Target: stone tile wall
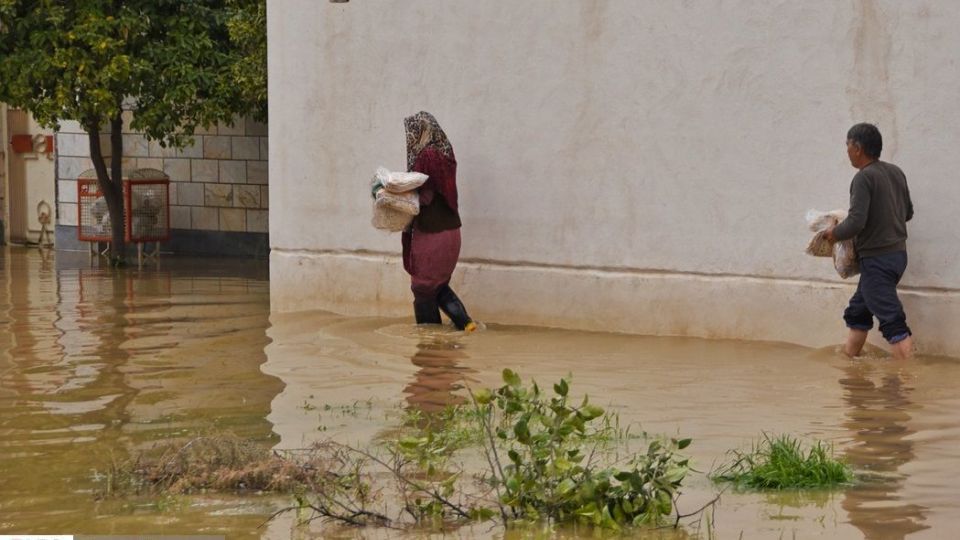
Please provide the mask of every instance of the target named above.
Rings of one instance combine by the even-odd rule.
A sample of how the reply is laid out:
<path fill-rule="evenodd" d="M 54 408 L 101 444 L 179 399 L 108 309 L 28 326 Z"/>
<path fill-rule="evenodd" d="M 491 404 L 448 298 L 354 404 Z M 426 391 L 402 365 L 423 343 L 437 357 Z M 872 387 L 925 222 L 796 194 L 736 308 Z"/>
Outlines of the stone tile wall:
<path fill-rule="evenodd" d="M 197 131 L 192 144 L 180 149 L 162 148 L 158 142 L 148 140 L 141 134 L 128 129 L 133 112 L 126 112 L 123 135 L 124 154 L 123 169 L 152 168 L 164 171 L 170 178 L 171 227 L 175 229 L 259 233 L 268 233 L 268 206 L 267 125 L 249 119 L 237 119 L 231 127 L 223 125 Z M 94 166 L 90 160 L 88 136 L 76 122 L 64 122 L 56 136 L 57 160 L 58 225 L 77 226 L 77 176 Z M 109 136 L 105 135 L 101 146 L 109 152 Z"/>

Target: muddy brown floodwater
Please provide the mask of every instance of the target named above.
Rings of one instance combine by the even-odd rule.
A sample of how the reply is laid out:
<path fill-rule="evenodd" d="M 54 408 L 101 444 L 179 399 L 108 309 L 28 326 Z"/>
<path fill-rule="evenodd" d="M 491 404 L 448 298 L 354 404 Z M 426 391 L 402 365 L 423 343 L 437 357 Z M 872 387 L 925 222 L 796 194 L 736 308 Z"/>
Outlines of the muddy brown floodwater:
<path fill-rule="evenodd" d="M 466 386 L 498 385 L 504 366 L 546 384 L 572 374 L 572 390 L 618 412 L 622 421 L 647 432 L 694 438 L 687 451 L 701 472 L 721 462 L 730 448 L 745 449 L 764 432 L 827 440 L 867 481 L 836 492 L 724 493 L 715 511 L 714 538 L 952 538 L 960 528 L 960 484 L 954 475 L 960 467 L 960 360 L 927 356 L 899 364 L 876 352 L 852 362 L 830 349 L 815 350 L 786 344 L 647 337 L 491 325 L 469 337 L 447 329 L 421 331 L 405 319 L 347 318 L 327 313 L 270 315 L 267 264 L 252 261 L 161 259 L 160 264 L 116 272 L 91 266 L 86 256 L 45 254 L 21 248 L 3 248 L 0 269 L 0 534 L 224 534 L 231 538 L 329 537 L 331 530 L 295 530 L 289 515 L 260 526 L 286 498 L 222 494 L 97 499 L 98 478 L 110 465 L 167 440 L 225 431 L 281 448 L 299 448 L 327 436 L 347 443 L 365 443 L 397 426 L 390 412 L 406 408 L 436 410 L 463 398 Z M 691 474 L 685 485 L 679 508 L 688 512 L 714 497 L 718 489 L 701 474 Z M 506 538 L 523 537 L 484 526 L 462 529 L 451 536 Z M 335 531 L 339 537 L 389 537 L 384 531 Z M 657 533 L 652 538 L 683 536 Z M 557 537 L 576 537 L 559 530 Z"/>

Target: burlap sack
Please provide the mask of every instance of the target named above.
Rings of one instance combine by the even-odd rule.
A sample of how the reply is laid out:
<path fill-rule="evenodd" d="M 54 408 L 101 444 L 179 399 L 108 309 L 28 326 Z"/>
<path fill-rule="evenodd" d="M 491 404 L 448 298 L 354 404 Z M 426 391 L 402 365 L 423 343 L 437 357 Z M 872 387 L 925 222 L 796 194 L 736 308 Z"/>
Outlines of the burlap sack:
<path fill-rule="evenodd" d="M 375 228 L 392 232 L 398 232 L 407 228 L 413 220 L 413 216 L 399 211 L 392 208 L 374 203 L 373 215 L 371 223 Z"/>

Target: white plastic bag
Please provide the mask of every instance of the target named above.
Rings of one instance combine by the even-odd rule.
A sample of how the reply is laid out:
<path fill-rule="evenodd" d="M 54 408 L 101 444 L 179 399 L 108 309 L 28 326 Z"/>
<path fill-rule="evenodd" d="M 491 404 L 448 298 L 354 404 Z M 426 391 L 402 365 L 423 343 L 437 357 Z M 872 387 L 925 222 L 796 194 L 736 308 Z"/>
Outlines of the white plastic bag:
<path fill-rule="evenodd" d="M 843 210 L 836 210 L 828 212 L 823 212 L 811 209 L 806 212 L 806 220 L 810 229 L 815 232 L 805 251 L 808 254 L 820 257 L 832 257 L 835 269 L 840 277 L 844 279 L 855 275 L 860 272 L 858 259 L 855 250 L 852 239 L 832 243 L 824 238 L 824 231 L 830 227 L 834 227 L 846 218 L 847 212 Z"/>
<path fill-rule="evenodd" d="M 374 185 L 378 184 L 393 193 L 405 193 L 417 189 L 426 182 L 428 176 L 422 173 L 416 172 L 394 172 L 390 171 L 384 167 L 379 167 L 374 177 Z"/>
<path fill-rule="evenodd" d="M 426 182 L 428 176 L 422 173 L 416 172 L 389 172 L 386 182 L 382 185 L 389 191 L 395 193 L 402 193 L 417 189 Z"/>

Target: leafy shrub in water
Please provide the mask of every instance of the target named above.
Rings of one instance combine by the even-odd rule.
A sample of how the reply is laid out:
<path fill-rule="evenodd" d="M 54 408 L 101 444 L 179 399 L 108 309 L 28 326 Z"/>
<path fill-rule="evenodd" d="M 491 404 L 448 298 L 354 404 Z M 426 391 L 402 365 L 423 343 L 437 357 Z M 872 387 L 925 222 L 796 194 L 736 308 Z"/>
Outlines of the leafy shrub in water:
<path fill-rule="evenodd" d="M 372 525 L 393 528 L 432 526 L 440 529 L 474 520 L 497 520 L 504 525 L 534 522 L 582 524 L 617 530 L 629 525 L 656 525 L 676 512 L 675 527 L 681 518 L 674 505 L 689 468 L 687 459 L 676 453 L 689 445 L 690 440 L 661 439 L 650 442 L 643 451 L 620 460 L 618 446 L 630 433 L 619 428 L 618 417 L 584 398 L 577 404 L 571 404 L 569 382 L 561 378 L 548 397 L 535 382 L 525 387 L 517 373 L 504 369 L 502 387 L 473 392 L 473 404 L 454 407 L 435 415 L 408 414 L 406 427 L 371 448 L 349 446 L 326 440 L 302 451 L 271 452 L 266 448 L 230 438 L 200 438 L 170 449 L 156 462 L 131 461 L 125 472 L 137 485 L 169 492 L 240 488 L 292 492 L 297 504 L 281 511 L 311 512 L 306 520 L 325 519 L 355 526 Z M 470 449 L 483 451 L 488 467 L 467 472 L 457 456 Z"/>
<path fill-rule="evenodd" d="M 832 449 L 817 441 L 805 454 L 799 441 L 787 435 L 783 435 L 773 438 L 765 434 L 763 439 L 748 452 L 732 451 L 733 460 L 711 476 L 715 481 L 732 483 L 739 487 L 758 489 L 818 488 L 836 486 L 849 483 L 853 480 L 853 473 L 849 466 L 833 457 Z"/>
<path fill-rule="evenodd" d="M 507 368 L 503 373 L 504 385 L 495 391 L 483 390 L 473 395 L 488 437 L 484 445 L 491 471 L 491 480 L 499 493 L 500 510 L 506 519 L 577 522 L 615 529 L 627 524 L 657 524 L 672 513 L 674 500 L 689 469 L 688 460 L 675 453 L 689 445 L 691 439 L 650 442 L 646 452 L 635 455 L 620 466 L 597 464 L 597 446 L 604 437 L 604 422 L 597 421 L 608 416 L 601 407 L 591 404 L 586 396 L 578 406 L 570 404 L 568 382 L 563 379 L 553 386 L 554 396 L 546 397 L 536 383 L 524 388 L 519 376 Z"/>

